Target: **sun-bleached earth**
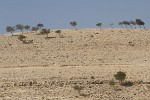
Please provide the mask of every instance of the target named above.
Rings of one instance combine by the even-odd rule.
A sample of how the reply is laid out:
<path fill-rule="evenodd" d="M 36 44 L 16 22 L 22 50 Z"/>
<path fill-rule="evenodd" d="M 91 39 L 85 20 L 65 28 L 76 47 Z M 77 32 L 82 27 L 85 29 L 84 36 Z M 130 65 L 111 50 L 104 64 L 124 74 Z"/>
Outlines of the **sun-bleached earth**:
<path fill-rule="evenodd" d="M 28 33 L 24 32 L 23 35 L 26 36 L 26 44 L 18 39 L 18 35 L 23 33 L 14 33 L 14 37 L 10 34 L 1 34 L 0 37 L 0 100 L 150 100 L 150 33 L 150 29 L 116 29 L 118 28 L 110 29 L 92 29 L 80 29 L 76 30 L 72 29 L 65 29 L 61 30 L 61 34 L 55 33 L 55 30 L 51 30 L 48 38 L 45 39 L 46 35 L 42 35 L 38 33 L 30 32 Z M 131 86 L 121 86 L 118 81 L 114 79 L 114 74 L 121 70 L 127 74 L 126 81 L 130 81 L 134 84 Z M 109 85 L 109 81 L 113 79 L 117 82 L 114 86 Z M 78 86 L 82 87 L 80 92 L 75 90 L 73 86 Z"/>

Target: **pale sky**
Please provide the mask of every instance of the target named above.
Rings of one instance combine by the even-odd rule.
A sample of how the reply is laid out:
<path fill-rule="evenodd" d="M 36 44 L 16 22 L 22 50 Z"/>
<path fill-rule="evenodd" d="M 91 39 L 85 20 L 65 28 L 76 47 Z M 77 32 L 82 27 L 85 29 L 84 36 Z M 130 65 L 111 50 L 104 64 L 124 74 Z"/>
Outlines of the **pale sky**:
<path fill-rule="evenodd" d="M 46 28 L 55 29 L 63 29 L 70 28 L 70 26 L 69 22 L 71 21 L 75 21 L 78 23 L 77 27 L 80 28 L 92 28 L 97 26 L 95 24 L 99 22 L 103 23 L 103 27 L 110 27 L 109 25 L 110 23 L 114 23 L 114 27 L 119 27 L 118 22 L 126 20 L 131 21 L 129 20 L 141 19 L 145 22 L 145 26 L 148 28 L 150 27 L 150 0 L 0 0 L 0 13 L 1 11 L 0 18 L 0 33 L 6 33 L 5 29 L 7 25 L 8 26 L 14 26 L 17 24 L 21 24 L 26 25 L 35 26 L 39 23 L 43 23 Z"/>

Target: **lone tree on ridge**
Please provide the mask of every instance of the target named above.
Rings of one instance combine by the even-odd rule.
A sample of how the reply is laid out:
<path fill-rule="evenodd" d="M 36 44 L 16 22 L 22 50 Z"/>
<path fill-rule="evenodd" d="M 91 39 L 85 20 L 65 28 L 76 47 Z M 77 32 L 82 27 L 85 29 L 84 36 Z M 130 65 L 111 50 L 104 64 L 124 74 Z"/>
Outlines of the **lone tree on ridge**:
<path fill-rule="evenodd" d="M 76 30 L 77 28 L 76 29 L 77 22 L 76 21 L 72 21 L 71 23 L 70 21 L 70 25 L 74 27 Z"/>

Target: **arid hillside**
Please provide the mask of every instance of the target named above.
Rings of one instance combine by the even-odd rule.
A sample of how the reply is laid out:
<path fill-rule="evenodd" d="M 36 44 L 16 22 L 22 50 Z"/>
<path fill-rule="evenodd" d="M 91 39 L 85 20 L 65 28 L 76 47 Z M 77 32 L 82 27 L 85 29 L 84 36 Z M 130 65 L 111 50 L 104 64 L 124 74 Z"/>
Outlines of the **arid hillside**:
<path fill-rule="evenodd" d="M 32 32 L 28 33 L 14 33 L 14 37 L 10 34 L 6 34 L 0 35 L 0 100 L 150 100 L 150 44 L 150 29 L 80 29 L 76 30 L 72 29 L 65 29 L 61 30 L 61 34 L 57 33 L 55 34 L 56 30 L 51 30 L 51 32 L 48 36 L 37 33 Z M 125 85 L 120 85 L 119 81 L 114 78 L 114 75 L 119 71 L 123 71 L 126 75 L 125 81 Z M 21 41 L 17 38 L 21 35 L 27 36 Z M 109 83 L 114 79 L 114 85 Z"/>
<path fill-rule="evenodd" d="M 52 31 L 49 35 L 49 38 L 44 38 L 47 36 L 43 35 L 40 35 L 36 33 L 24 33 L 23 35 L 27 37 L 26 40 L 33 40 L 33 42 L 31 43 L 26 44 L 19 40 L 17 34 L 14 35 L 16 36 L 12 36 L 8 34 L 4 35 L 0 35 L 0 67 L 11 67 L 24 66 L 28 67 L 35 66 L 39 66 L 60 65 L 60 66 L 67 65 L 65 66 L 73 65 L 77 66 L 82 65 L 84 66 L 106 64 L 138 64 L 136 63 L 143 64 L 149 64 L 150 62 L 150 30 L 138 29 L 80 29 L 78 30 L 62 30 L 61 35 L 61 36 L 53 30 Z"/>

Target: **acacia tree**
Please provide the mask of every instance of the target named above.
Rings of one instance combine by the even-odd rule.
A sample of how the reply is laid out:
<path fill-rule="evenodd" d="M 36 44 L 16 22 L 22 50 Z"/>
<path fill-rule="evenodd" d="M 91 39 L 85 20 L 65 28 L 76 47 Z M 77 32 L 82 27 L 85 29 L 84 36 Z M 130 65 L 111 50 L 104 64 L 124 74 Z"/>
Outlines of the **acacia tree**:
<path fill-rule="evenodd" d="M 136 28 L 136 22 L 131 20 L 130 23 L 132 25 Z"/>
<path fill-rule="evenodd" d="M 140 19 L 136 19 L 136 24 L 139 25 L 140 29 L 141 28 L 141 24 L 145 30 L 145 25 L 144 27 L 145 23 L 146 22 L 144 22 Z"/>
<path fill-rule="evenodd" d="M 24 27 L 26 30 L 28 34 L 28 30 L 30 29 L 30 26 L 29 25 L 25 25 Z"/>
<path fill-rule="evenodd" d="M 13 32 L 15 31 L 15 27 L 11 26 L 7 26 L 6 29 L 6 31 L 11 33 L 13 37 Z"/>
<path fill-rule="evenodd" d="M 122 23 L 124 24 L 127 29 L 127 25 L 130 25 L 130 28 L 132 28 L 129 21 L 123 21 Z"/>
<path fill-rule="evenodd" d="M 70 25 L 74 27 L 76 30 L 77 28 L 76 29 L 77 22 L 76 21 L 72 21 L 71 23 L 70 21 Z"/>
<path fill-rule="evenodd" d="M 18 29 L 23 33 L 24 26 L 21 24 L 17 24 L 16 27 L 16 29 Z"/>
<path fill-rule="evenodd" d="M 40 31 L 43 26 L 44 28 L 44 25 L 40 23 L 39 24 L 38 22 L 37 27 L 39 27 Z"/>
<path fill-rule="evenodd" d="M 31 30 L 34 31 L 36 31 L 36 34 L 39 29 L 39 27 L 35 26 L 34 28 L 33 26 Z"/>
<path fill-rule="evenodd" d="M 101 28 L 102 24 L 103 23 L 98 23 L 95 25 Z"/>

